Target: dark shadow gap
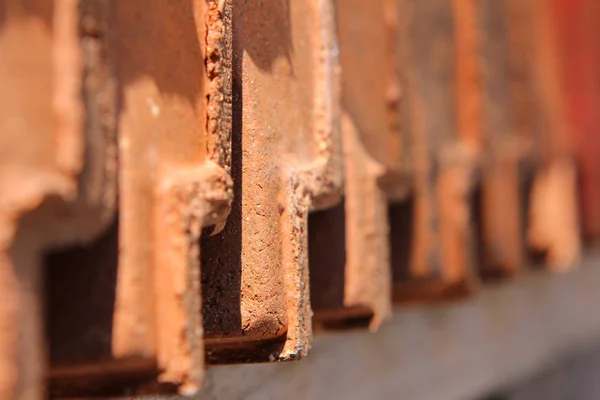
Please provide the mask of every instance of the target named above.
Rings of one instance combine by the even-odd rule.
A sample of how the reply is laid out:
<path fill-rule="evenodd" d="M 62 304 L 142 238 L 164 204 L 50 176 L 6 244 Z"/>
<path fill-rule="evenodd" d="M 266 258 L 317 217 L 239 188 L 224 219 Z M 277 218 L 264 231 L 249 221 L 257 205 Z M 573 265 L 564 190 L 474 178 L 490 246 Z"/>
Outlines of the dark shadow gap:
<path fill-rule="evenodd" d="M 116 291 L 118 260 L 118 221 L 115 221 L 107 231 L 97 240 L 89 245 L 69 247 L 52 251 L 46 254 L 44 264 L 46 275 L 45 281 L 46 293 L 45 309 L 46 321 L 46 335 L 49 345 L 50 363 L 54 365 L 84 363 L 111 359 L 111 350 L 112 328 Z"/>
<path fill-rule="evenodd" d="M 308 239 L 311 305 L 315 313 L 333 311 L 344 308 L 344 297 L 346 254 L 345 238 L 346 234 L 345 219 L 345 205 L 343 200 L 339 205 L 329 209 L 309 214 L 308 223 Z"/>
<path fill-rule="evenodd" d="M 527 242 L 527 232 L 529 224 L 528 223 L 530 211 L 531 198 L 534 176 L 532 171 L 525 168 L 521 162 L 520 169 L 521 173 L 519 182 L 520 188 L 520 194 L 521 228 L 522 248 L 524 256 L 524 266 L 531 265 L 534 261 L 528 249 Z"/>
<path fill-rule="evenodd" d="M 472 291 L 470 283 L 465 280 L 450 285 L 434 278 L 416 278 L 411 271 L 412 255 L 414 243 L 414 199 L 411 197 L 405 201 L 389 205 L 388 216 L 390 228 L 390 245 L 391 255 L 390 259 L 392 271 L 392 301 L 398 305 L 419 304 L 434 304 L 463 299 Z"/>
<path fill-rule="evenodd" d="M 231 210 L 223 231 L 211 237 L 212 227 L 205 229 L 201 239 L 201 286 L 203 303 L 202 308 L 205 339 L 216 339 L 226 337 L 238 337 L 242 336 L 241 313 L 242 245 L 242 206 L 243 194 L 242 155 L 243 107 L 242 66 L 243 54 L 240 50 L 237 42 L 234 27 L 232 87 L 231 173 L 234 184 L 234 197 Z M 207 344 L 207 354 L 209 354 L 211 345 Z"/>
<path fill-rule="evenodd" d="M 373 316 L 372 310 L 365 306 L 346 306 L 345 301 L 346 271 L 346 226 L 345 203 L 343 199 L 341 203 L 331 208 L 309 214 L 308 227 L 310 286 L 311 305 L 314 313 L 313 321 L 314 329 L 342 330 L 368 327 Z"/>
<path fill-rule="evenodd" d="M 392 281 L 394 286 L 408 283 L 412 280 L 411 267 L 411 262 L 413 243 L 414 215 L 414 201 L 411 197 L 405 201 L 397 203 L 390 204 L 388 210 L 388 217 L 390 229 L 389 237 L 390 243 L 390 260 L 392 271 Z"/>
<path fill-rule="evenodd" d="M 477 184 L 470 195 L 470 207 L 472 218 L 471 225 L 473 234 L 475 274 L 481 279 L 487 283 L 496 283 L 502 281 L 508 277 L 508 275 L 499 264 L 487 247 L 484 232 L 485 215 L 486 211 L 483 206 L 484 196 L 482 185 Z"/>

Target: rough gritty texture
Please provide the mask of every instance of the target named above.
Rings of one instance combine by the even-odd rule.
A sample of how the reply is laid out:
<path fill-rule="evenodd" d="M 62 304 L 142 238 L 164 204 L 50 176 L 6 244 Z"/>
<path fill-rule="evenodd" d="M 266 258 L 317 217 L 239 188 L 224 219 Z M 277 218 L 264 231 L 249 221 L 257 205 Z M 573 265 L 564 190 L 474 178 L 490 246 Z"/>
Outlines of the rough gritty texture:
<path fill-rule="evenodd" d="M 113 336 L 113 356 L 118 359 L 134 356 L 155 359 L 161 373 L 158 380 L 180 385 L 180 391 L 187 393 L 197 390 L 202 374 L 203 349 L 201 344 L 202 326 L 200 315 L 199 254 L 198 242 L 202 226 L 222 223 L 227 214 L 231 200 L 229 169 L 228 105 L 231 101 L 227 89 L 227 73 L 222 81 L 219 75 L 228 66 L 227 15 L 230 5 L 226 1 L 222 10 L 214 10 L 215 2 L 189 1 L 171 2 L 153 2 L 143 9 L 132 3 L 115 1 L 116 30 L 119 35 L 119 75 L 124 101 L 120 116 L 120 253 Z"/>
<path fill-rule="evenodd" d="M 398 72 L 395 68 L 395 44 L 394 37 L 398 26 L 386 19 L 396 11 L 385 7 L 390 5 L 385 1 L 370 3 L 360 1 L 336 2 L 336 10 L 342 74 L 342 106 L 344 110 L 342 125 L 344 147 L 345 193 L 344 213 L 337 217 L 345 220 L 343 229 L 327 236 L 328 227 L 323 225 L 331 213 L 323 212 L 314 216 L 315 227 L 309 226 L 315 237 L 310 237 L 312 300 L 317 322 L 341 324 L 345 320 L 352 326 L 352 320 L 361 319 L 369 321 L 372 328 L 376 328 L 390 312 L 390 287 L 391 283 L 387 231 L 387 205 L 386 192 L 407 192 L 407 183 L 402 181 L 397 165 L 406 160 L 400 160 L 404 145 L 393 116 L 398 115 Z M 331 243 L 336 236 L 343 237 L 345 245 L 334 260 L 342 269 L 341 273 L 333 274 L 331 263 Z M 370 75 L 381 75 L 381 79 L 363 79 Z M 336 290 L 337 296 L 327 293 Z"/>
<path fill-rule="evenodd" d="M 595 141 L 586 136 L 596 121 L 587 115 L 594 103 L 593 62 L 585 67 L 583 53 L 592 48 L 596 13 L 590 0 L 577 0 L 572 8 L 563 0 L 371 0 L 156 0 L 146 4 L 117 0 L 5 0 L 0 7 L 0 259 L 0 398 L 43 398 L 46 385 L 52 396 L 198 393 L 206 364 L 297 360 L 311 348 L 313 322 L 324 328 L 377 327 L 390 313 L 390 302 L 446 301 L 471 294 L 480 276 L 498 272 L 512 274 L 525 263 L 524 240 L 556 270 L 569 268 L 580 252 L 578 204 L 584 204 L 584 232 L 590 236 L 595 228 Z M 398 348 L 423 349 L 420 360 L 440 359 L 418 345 L 431 329 L 399 339 L 395 331 L 374 347 L 366 341 L 347 348 L 332 341 L 320 349 L 328 363 L 357 382 L 390 371 L 369 363 L 374 348 L 393 361 Z M 463 321 L 459 334 L 475 341 L 484 337 Z M 479 316 L 502 322 L 496 305 Z M 399 390 L 418 380 L 410 373 L 400 376 Z M 327 377 L 317 377 L 315 386 L 300 383 L 300 390 L 310 391 Z M 529 317 L 540 308 L 522 309 Z M 290 388 L 277 381 L 274 391 Z M 519 342 L 531 347 L 538 341 Z"/>
<path fill-rule="evenodd" d="M 232 0 L 207 0 L 206 53 L 206 71 L 208 79 L 207 96 L 207 150 L 209 159 L 219 165 L 229 174 L 231 173 L 231 140 L 232 118 L 232 57 L 233 53 L 232 32 Z M 231 182 L 227 181 L 227 190 L 231 191 Z M 220 230 L 224 221 L 223 222 L 216 230 Z"/>
<path fill-rule="evenodd" d="M 341 170 L 337 166 L 340 160 L 335 78 L 333 25 L 331 3 L 325 0 L 281 1 L 237 1 L 233 15 L 233 43 L 234 49 L 233 78 L 233 125 L 232 174 L 236 183 L 235 202 L 224 232 L 203 240 L 203 278 L 205 326 L 210 354 L 221 360 L 256 361 L 299 358 L 306 354 L 310 345 L 311 326 L 308 293 L 308 274 L 307 223 L 308 213 L 313 206 L 326 207 L 336 202 Z M 261 349 L 270 348 L 273 341 L 279 341 L 280 346 L 265 354 Z M 223 354 L 229 348 L 230 356 Z"/>
<path fill-rule="evenodd" d="M 81 3 L 82 46 L 86 63 L 84 93 L 88 114 L 88 134 L 96 141 L 90 144 L 98 159 L 91 157 L 92 166 L 81 178 L 85 184 L 98 175 L 97 160 L 103 160 L 114 171 L 114 148 L 97 142 L 104 132 L 108 136 L 116 125 L 119 129 L 119 219 L 112 227 L 106 246 L 70 249 L 53 256 L 55 265 L 89 264 L 91 270 L 88 276 L 102 278 L 89 281 L 89 290 L 96 295 L 83 300 L 87 310 L 111 318 L 100 325 L 84 318 L 73 343 L 55 343 L 53 356 L 57 363 L 51 371 L 53 392 L 65 395 L 174 391 L 189 394 L 197 391 L 202 381 L 204 350 L 202 339 L 199 239 L 203 226 L 223 225 L 229 211 L 232 197 L 229 160 L 230 146 L 229 128 L 231 97 L 229 69 L 231 63 L 230 2 L 178 1 L 158 1 L 141 10 L 135 3 L 106 0 L 88 0 Z M 102 247 L 104 265 L 96 269 L 90 259 Z M 65 318 L 77 318 L 80 306 L 64 306 Z M 115 93 L 119 97 L 118 110 L 110 100 Z M 108 257 L 118 246 L 118 258 Z M 113 112 L 118 115 L 118 124 L 110 118 Z M 77 294 L 65 286 L 65 293 Z M 82 280 L 86 274 L 75 273 Z M 60 320 L 54 324 L 60 330 Z M 53 276 L 58 280 L 59 269 Z M 110 194 L 109 189 L 99 193 Z"/>

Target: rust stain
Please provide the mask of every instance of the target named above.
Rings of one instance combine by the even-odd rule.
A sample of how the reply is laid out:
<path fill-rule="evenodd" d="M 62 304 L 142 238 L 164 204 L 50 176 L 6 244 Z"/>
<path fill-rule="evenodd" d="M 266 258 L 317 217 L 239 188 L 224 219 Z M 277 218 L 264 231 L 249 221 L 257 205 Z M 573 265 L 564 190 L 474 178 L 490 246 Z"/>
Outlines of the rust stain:
<path fill-rule="evenodd" d="M 598 136 L 600 9 L 593 0 L 189 0 L 149 2 L 143 7 L 119 0 L 6 0 L 0 7 L 0 132 L 0 394 L 0 398 L 26 398 L 172 394 L 193 395 L 201 389 L 205 365 L 297 360 L 309 354 L 314 328 L 368 328 L 374 331 L 390 316 L 393 304 L 446 302 L 465 298 L 496 275 L 515 277 L 539 254 L 550 271 L 571 269 L 584 249 L 582 239 L 593 241 L 600 234 Z"/>
<path fill-rule="evenodd" d="M 233 111 L 232 153 L 233 175 L 236 182 L 236 200 L 230 219 L 221 234 L 203 239 L 203 281 L 206 342 L 208 362 L 243 362 L 297 359 L 306 355 L 310 347 L 312 329 L 308 275 L 308 214 L 313 210 L 328 208 L 339 200 L 341 182 L 338 101 L 339 93 L 332 4 L 325 0 L 264 0 L 236 2 L 233 17 L 233 97 L 237 104 Z"/>

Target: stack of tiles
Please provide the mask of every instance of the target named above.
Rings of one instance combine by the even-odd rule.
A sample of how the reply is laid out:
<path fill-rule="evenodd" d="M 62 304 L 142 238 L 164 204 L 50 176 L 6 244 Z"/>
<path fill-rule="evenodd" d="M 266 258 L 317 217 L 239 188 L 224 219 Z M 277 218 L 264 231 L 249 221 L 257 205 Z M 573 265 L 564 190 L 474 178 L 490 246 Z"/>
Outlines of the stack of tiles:
<path fill-rule="evenodd" d="M 297 360 L 309 353 L 314 330 L 364 328 L 374 331 L 405 303 L 465 301 L 482 286 L 500 280 L 509 284 L 534 264 L 555 272 L 572 269 L 587 245 L 600 238 L 600 46 L 600 7 L 592 0 L 159 0 L 147 2 L 108 0 L 5 0 L 0 3 L 0 289 L 0 399 L 135 394 L 198 393 L 206 365 Z"/>

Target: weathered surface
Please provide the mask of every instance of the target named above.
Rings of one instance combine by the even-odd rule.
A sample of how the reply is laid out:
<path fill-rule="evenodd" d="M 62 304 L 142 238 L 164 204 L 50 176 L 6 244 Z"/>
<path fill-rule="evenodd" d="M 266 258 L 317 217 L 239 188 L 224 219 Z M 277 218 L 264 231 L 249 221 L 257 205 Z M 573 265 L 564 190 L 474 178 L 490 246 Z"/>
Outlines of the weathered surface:
<path fill-rule="evenodd" d="M 574 263 L 580 250 L 578 207 L 583 211 L 582 227 L 589 240 L 598 234 L 597 108 L 600 99 L 597 20 L 600 10 L 592 0 L 342 0 L 163 0 L 144 3 L 115 0 L 0 0 L 0 321 L 0 398 L 30 399 L 63 396 L 198 393 L 206 364 L 295 360 L 305 356 L 311 346 L 313 324 L 327 328 L 378 327 L 390 314 L 390 302 L 445 300 L 470 294 L 479 284 L 479 276 L 513 275 L 524 266 L 532 250 L 554 268 L 562 271 Z"/>
<path fill-rule="evenodd" d="M 40 317 L 38 293 L 40 276 L 38 265 L 18 265 L 11 253 L 15 241 L 18 222 L 22 215 L 38 207 L 48 193 L 65 193 L 73 186 L 72 175 L 64 177 L 53 152 L 45 149 L 53 149 L 53 142 L 56 137 L 56 124 L 52 106 L 53 63 L 52 52 L 52 3 L 47 10 L 39 2 L 32 7 L 35 12 L 28 13 L 19 2 L 3 4 L 2 30 L 0 36 L 0 50 L 3 54 L 0 81 L 6 93 L 15 93 L 11 96 L 2 95 L 0 109 L 0 149 L 2 162 L 0 166 L 1 204 L 0 219 L 0 283 L 2 294 L 0 306 L 0 398 L 42 397 L 41 377 L 43 360 L 39 358 L 43 352 L 39 330 Z M 33 139 L 30 146 L 18 146 L 24 135 Z M 36 51 L 26 51 L 21 44 L 24 40 Z M 29 294 L 19 288 L 26 285 L 32 288 Z"/>
<path fill-rule="evenodd" d="M 230 22 L 231 3 L 225 2 L 217 9 L 217 2 L 191 1 L 179 2 L 157 1 L 142 9 L 135 3 L 115 2 L 115 29 L 119 37 L 118 68 L 123 94 L 123 108 L 120 115 L 120 250 L 111 355 L 117 360 L 140 357 L 154 359 L 160 372 L 159 381 L 177 384 L 183 393 L 195 392 L 201 381 L 203 361 L 201 303 L 199 282 L 200 258 L 198 243 L 202 227 L 221 223 L 227 215 L 231 198 L 229 170 L 229 141 L 227 76 L 220 82 L 221 62 L 227 67 L 230 43 L 225 36 Z M 205 65 L 207 55 L 212 61 Z"/>
<path fill-rule="evenodd" d="M 0 319 L 4 325 L 0 338 L 0 398 L 41 398 L 43 394 L 44 356 L 41 295 L 43 288 L 40 258 L 45 248 L 71 242 L 85 242 L 99 235 L 112 219 L 115 205 L 115 170 L 106 153 L 111 141 L 110 137 L 102 135 L 92 138 L 84 134 L 84 126 L 91 124 L 94 117 L 83 113 L 84 100 L 80 96 L 82 84 L 88 92 L 83 52 L 79 46 L 77 1 L 29 1 L 12 0 L 3 2 L 0 39 L 2 62 L 0 77 L 2 84 L 0 120 L 0 193 L 1 269 L 3 293 Z M 93 141 L 103 146 L 94 146 Z"/>
<path fill-rule="evenodd" d="M 406 100 L 409 104 L 407 128 L 412 139 L 414 166 L 413 224 L 410 257 L 396 263 L 392 257 L 396 285 L 394 295 L 397 301 L 414 300 L 420 298 L 451 296 L 465 292 L 472 284 L 475 264 L 471 209 L 471 195 L 477 163 L 477 154 L 480 138 L 479 126 L 471 119 L 472 107 L 477 106 L 477 93 L 471 87 L 471 59 L 458 60 L 459 50 L 469 55 L 472 50 L 462 30 L 470 26 L 456 26 L 464 2 L 454 3 L 448 0 L 425 2 L 407 0 L 402 2 L 400 18 L 407 30 L 401 44 L 406 47 Z M 468 63 L 463 71 L 462 61 Z"/>
<path fill-rule="evenodd" d="M 525 166 L 530 166 L 533 157 L 537 154 L 535 143 L 539 134 L 535 121 L 536 109 L 536 100 L 534 88 L 534 71 L 531 66 L 533 62 L 534 30 L 533 21 L 534 6 L 532 1 L 506 0 L 505 5 L 506 20 L 510 22 L 506 24 L 508 42 L 509 62 L 510 100 L 514 107 L 514 115 L 516 136 L 521 144 L 524 154 L 527 156 Z"/>
<path fill-rule="evenodd" d="M 233 42 L 235 51 L 233 69 L 234 112 L 233 131 L 233 176 L 236 183 L 235 204 L 223 233 L 203 241 L 203 293 L 207 354 L 211 362 L 287 360 L 303 357 L 310 347 L 311 323 L 308 276 L 307 221 L 310 210 L 331 206 L 338 200 L 341 181 L 337 100 L 338 92 L 332 3 L 328 0 L 289 1 L 285 0 L 239 1 L 234 6 Z"/>
<path fill-rule="evenodd" d="M 515 113 L 516 105 L 511 95 L 511 84 L 514 78 L 511 74 L 511 51 L 510 47 L 517 44 L 510 40 L 509 29 L 518 30 L 526 21 L 519 17 L 509 18 L 510 0 L 485 0 L 477 3 L 476 13 L 478 38 L 473 54 L 476 58 L 476 67 L 479 73 L 482 93 L 480 114 L 481 122 L 483 156 L 482 160 L 481 193 L 481 269 L 484 274 L 514 275 L 524 266 L 525 258 L 523 216 L 525 212 L 523 202 L 525 186 L 523 177 L 525 171 L 522 167 L 526 152 L 517 128 Z M 514 40 L 523 40 L 520 36 Z M 510 28 L 511 24 L 518 27 Z"/>
<path fill-rule="evenodd" d="M 314 225 L 310 226 L 311 298 L 316 320 L 327 325 L 367 321 L 374 330 L 390 313 L 391 283 L 387 209 L 389 200 L 402 200 L 410 189 L 407 174 L 406 139 L 400 135 L 398 123 L 400 94 L 397 50 L 398 28 L 394 1 L 383 0 L 372 2 L 343 0 L 336 3 L 337 22 L 340 45 L 340 59 L 342 71 L 342 103 L 344 114 L 342 121 L 345 173 L 345 201 L 342 211 L 326 211 L 314 215 Z M 342 237 L 345 242 L 338 257 L 332 252 L 331 243 L 341 242 Z M 339 225 L 342 229 L 331 229 Z"/>
<path fill-rule="evenodd" d="M 538 135 L 536 144 L 539 149 L 540 165 L 535 177 L 532 188 L 527 239 L 531 248 L 546 255 L 546 261 L 553 269 L 564 270 L 576 261 L 580 254 L 579 221 L 577 205 L 577 173 L 574 158 L 574 140 L 573 129 L 568 125 L 567 116 L 566 100 L 562 94 L 560 75 L 557 17 L 552 2 L 533 0 L 534 11 L 532 19 L 534 43 L 533 50 L 533 69 L 534 87 L 538 104 L 537 123 Z"/>
<path fill-rule="evenodd" d="M 0 398 L 44 398 L 44 359 L 41 293 L 47 292 L 45 329 L 50 348 L 50 387 L 55 394 L 71 395 L 113 393 L 135 390 L 155 391 L 179 387 L 179 392 L 192 393 L 200 386 L 203 370 L 203 356 L 198 243 L 202 226 L 223 225 L 232 199 L 230 171 L 231 71 L 231 3 L 219 1 L 154 2 L 142 10 L 137 4 L 107 0 L 63 1 L 56 2 L 11 0 L 2 3 L 0 45 L 2 50 L 0 132 L 0 178 L 1 286 L 5 294 L 0 305 L 0 318 L 3 328 L 0 337 Z M 119 219 L 115 222 L 117 173 L 119 177 Z M 45 261 L 48 277 L 42 282 L 41 260 Z M 44 259 L 43 252 L 50 247 L 56 248 Z"/>
<path fill-rule="evenodd" d="M 600 235 L 600 208 L 596 206 L 600 200 L 600 160 L 598 156 L 600 149 L 600 116 L 597 111 L 600 104 L 600 77 L 598 70 L 600 63 L 600 53 L 598 49 L 600 42 L 599 24 L 600 20 L 600 9 L 597 2 L 592 0 L 563 1 L 555 0 L 553 4 L 553 14 L 556 20 L 555 26 L 560 64 L 560 72 L 561 91 L 565 100 L 567 126 L 573 134 L 573 145 L 577 163 L 580 200 L 578 204 L 581 211 L 583 233 L 588 240 L 598 239 Z"/>

